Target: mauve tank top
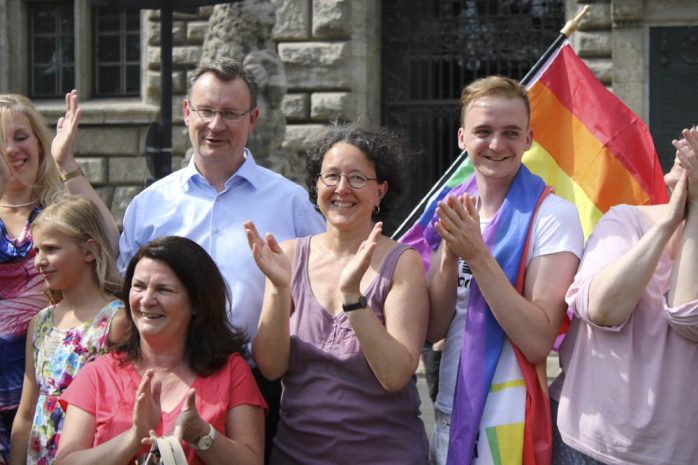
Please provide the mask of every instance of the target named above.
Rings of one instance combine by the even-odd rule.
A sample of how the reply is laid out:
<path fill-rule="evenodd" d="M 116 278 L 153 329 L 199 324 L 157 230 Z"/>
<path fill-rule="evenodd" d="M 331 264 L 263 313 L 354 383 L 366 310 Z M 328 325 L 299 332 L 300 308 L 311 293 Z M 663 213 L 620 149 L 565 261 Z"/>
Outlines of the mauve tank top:
<path fill-rule="evenodd" d="M 310 237 L 297 239 L 292 271 L 292 295 L 294 306 L 290 319 L 291 346 L 288 371 L 284 374 L 279 424 L 271 460 L 272 465 L 290 464 L 317 465 L 335 464 L 368 465 L 386 464 L 405 465 L 425 465 L 428 460 L 428 444 L 423 424 L 419 416 L 420 402 L 414 375 L 403 390 L 396 393 L 387 393 L 378 382 L 361 351 L 359 342 L 345 314 L 332 316 L 317 302 L 310 287 L 308 269 Z M 375 279 L 364 291 L 370 307 L 384 324 L 383 305 L 389 290 L 394 269 L 401 254 L 410 247 L 399 243 L 386 256 Z"/>

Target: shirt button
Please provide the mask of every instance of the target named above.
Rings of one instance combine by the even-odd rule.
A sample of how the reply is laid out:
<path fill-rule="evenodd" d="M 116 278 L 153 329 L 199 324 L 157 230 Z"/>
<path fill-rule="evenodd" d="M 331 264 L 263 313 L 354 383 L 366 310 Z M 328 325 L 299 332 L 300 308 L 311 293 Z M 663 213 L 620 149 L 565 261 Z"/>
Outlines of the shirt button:
<path fill-rule="evenodd" d="M 215 234 L 219 234 L 220 230 L 218 227 L 216 227 L 213 229 L 213 233 Z"/>

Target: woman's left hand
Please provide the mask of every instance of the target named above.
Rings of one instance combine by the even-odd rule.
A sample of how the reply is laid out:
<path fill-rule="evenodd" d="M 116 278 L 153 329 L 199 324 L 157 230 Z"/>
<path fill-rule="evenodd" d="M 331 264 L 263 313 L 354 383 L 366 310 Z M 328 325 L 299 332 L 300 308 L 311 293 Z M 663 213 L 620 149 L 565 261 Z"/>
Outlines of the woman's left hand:
<path fill-rule="evenodd" d="M 689 129 L 685 129 L 681 132 L 685 140 L 684 144 L 675 145 L 677 149 L 676 155 L 684 169 L 688 178 L 688 196 L 689 202 L 694 202 L 698 201 L 698 128 L 694 126 Z"/>
<path fill-rule="evenodd" d="M 176 421 L 173 434 L 179 441 L 183 440 L 189 443 L 194 443 L 203 436 L 209 433 L 210 428 L 209 423 L 202 419 L 199 415 L 195 405 L 196 393 L 195 389 L 190 389 L 187 394 L 184 405 L 180 414 Z"/>
<path fill-rule="evenodd" d="M 339 283 L 340 292 L 344 294 L 356 294 L 360 293 L 360 282 L 369 266 L 374 252 L 380 238 L 382 231 L 383 222 L 377 222 L 373 228 L 367 239 L 361 243 L 355 255 L 344 268 L 340 276 Z"/>
<path fill-rule="evenodd" d="M 66 114 L 57 121 L 56 134 L 51 145 L 51 154 L 59 168 L 64 171 L 69 171 L 76 168 L 77 164 L 68 166 L 64 166 L 70 163 L 74 163 L 74 151 L 80 117 L 80 110 L 78 106 L 78 92 L 73 90 L 65 96 L 66 108 Z"/>

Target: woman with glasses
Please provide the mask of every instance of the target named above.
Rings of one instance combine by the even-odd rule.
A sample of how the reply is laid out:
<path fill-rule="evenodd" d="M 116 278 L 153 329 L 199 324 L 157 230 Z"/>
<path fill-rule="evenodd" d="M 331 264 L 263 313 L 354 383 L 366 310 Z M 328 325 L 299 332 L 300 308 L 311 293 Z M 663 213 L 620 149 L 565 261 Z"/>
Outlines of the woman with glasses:
<path fill-rule="evenodd" d="M 310 196 L 327 220 L 327 230 L 323 233 L 279 244 L 270 233 L 262 238 L 250 221 L 244 225 L 255 261 L 267 278 L 263 308 L 257 334 L 253 341 L 252 355 L 262 374 L 269 379 L 283 377 L 280 421 L 271 458 L 271 464 L 423 464 L 427 462 L 428 445 L 423 424 L 419 417 L 419 400 L 414 377 L 424 339 L 428 315 L 428 298 L 422 263 L 417 252 L 383 235 L 380 217 L 388 211 L 402 190 L 398 174 L 404 169 L 404 148 L 396 136 L 385 130 L 348 125 L 331 128 L 309 152 L 307 179 Z"/>

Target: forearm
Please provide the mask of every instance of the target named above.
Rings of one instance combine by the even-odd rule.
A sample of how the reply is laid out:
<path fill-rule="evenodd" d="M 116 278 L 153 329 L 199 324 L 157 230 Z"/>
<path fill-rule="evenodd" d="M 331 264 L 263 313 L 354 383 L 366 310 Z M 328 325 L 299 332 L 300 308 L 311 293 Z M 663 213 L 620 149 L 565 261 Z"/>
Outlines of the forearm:
<path fill-rule="evenodd" d="M 203 463 L 207 465 L 227 465 L 232 463 L 238 465 L 259 465 L 263 462 L 262 453 L 257 453 L 251 448 L 226 436 L 219 432 L 217 440 L 214 441 L 210 449 L 206 451 L 196 451 L 196 453 Z"/>
<path fill-rule="evenodd" d="M 419 350 L 411 350 L 390 334 L 386 328 L 378 319 L 370 307 L 369 307 L 364 309 L 355 310 L 348 313 L 349 320 L 360 344 L 361 350 L 375 376 L 386 391 L 395 392 L 403 388 L 407 383 L 416 370 L 419 360 Z"/>
<path fill-rule="evenodd" d="M 685 222 L 680 247 L 677 253 L 673 267 L 668 302 L 670 307 L 676 307 L 692 301 L 698 300 L 698 202 L 689 204 L 688 213 Z"/>
<path fill-rule="evenodd" d="M 427 338 L 431 343 L 445 338 L 454 315 L 457 296 L 458 274 L 458 258 L 450 254 L 443 254 L 443 245 L 433 256 L 428 278 L 428 286 L 430 310 Z"/>
<path fill-rule="evenodd" d="M 267 286 L 271 288 L 265 293 L 264 303 L 257 332 L 252 344 L 252 357 L 262 374 L 268 379 L 276 379 L 282 376 L 287 370 L 290 350 L 290 336 L 289 323 L 292 301 L 290 287 L 277 288 L 267 281 Z"/>
<path fill-rule="evenodd" d="M 106 442 L 94 447 L 80 450 L 71 450 L 70 445 L 66 447 L 61 447 L 56 458 L 55 465 L 127 465 L 130 461 L 138 452 L 142 445 L 139 437 L 138 439 L 131 428 Z"/>
<path fill-rule="evenodd" d="M 511 284 L 499 265 L 491 254 L 487 252 L 468 263 L 479 289 L 490 308 L 495 318 L 511 342 L 520 349 L 529 362 L 535 364 L 545 360 L 551 349 L 555 338 L 558 333 L 561 318 L 554 320 L 538 305 L 521 295 Z M 560 297 L 559 307 L 556 311 L 564 314 L 564 290 Z"/>
<path fill-rule="evenodd" d="M 625 254 L 605 267 L 593 277 L 589 287 L 588 304 L 588 312 L 590 320 L 594 323 L 601 326 L 618 326 L 624 322 L 630 317 L 653 275 L 664 248 L 673 232 L 663 224 L 656 224 Z"/>
<path fill-rule="evenodd" d="M 13 422 L 11 436 L 9 465 L 25 465 L 27 461 L 27 457 L 29 436 L 34 418 L 24 416 L 18 412 Z"/>

